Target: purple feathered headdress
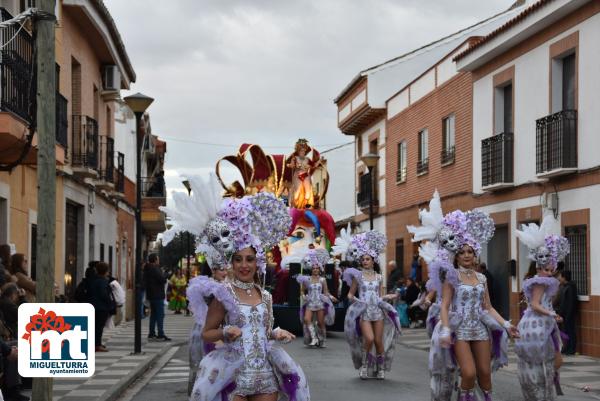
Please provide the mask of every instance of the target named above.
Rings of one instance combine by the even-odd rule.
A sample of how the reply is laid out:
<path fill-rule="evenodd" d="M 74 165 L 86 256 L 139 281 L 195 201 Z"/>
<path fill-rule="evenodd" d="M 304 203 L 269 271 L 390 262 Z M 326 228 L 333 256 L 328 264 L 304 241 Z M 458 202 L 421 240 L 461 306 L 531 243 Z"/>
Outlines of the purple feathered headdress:
<path fill-rule="evenodd" d="M 379 256 L 385 249 L 387 243 L 387 239 L 385 235 L 375 230 L 372 230 L 367 232 L 359 234 L 353 237 L 352 244 L 357 250 L 357 254 L 359 258 L 365 255 L 371 256 L 376 263 Z"/>
<path fill-rule="evenodd" d="M 322 271 L 330 259 L 329 253 L 325 249 L 321 248 L 317 248 L 315 249 L 309 249 L 303 258 L 302 263 L 304 264 L 304 268 L 310 269 L 314 266 L 318 266 Z"/>
<path fill-rule="evenodd" d="M 467 245 L 473 249 L 476 255 L 480 254 L 482 245 L 488 242 L 493 236 L 495 227 L 493 221 L 489 215 L 480 211 L 472 211 L 464 212 L 460 210 L 456 210 L 447 214 L 442 221 L 442 227 L 438 235 L 438 240 L 441 246 L 452 253 L 458 252 L 462 246 Z"/>
<path fill-rule="evenodd" d="M 534 223 L 522 225 L 521 230 L 516 230 L 516 234 L 520 241 L 524 243 L 529 249 L 528 258 L 536 262 L 538 267 L 550 266 L 556 269 L 558 262 L 564 259 L 571 249 L 567 238 L 554 233 L 559 231 L 557 220 L 551 215 L 546 215 L 543 220 L 540 226 Z"/>

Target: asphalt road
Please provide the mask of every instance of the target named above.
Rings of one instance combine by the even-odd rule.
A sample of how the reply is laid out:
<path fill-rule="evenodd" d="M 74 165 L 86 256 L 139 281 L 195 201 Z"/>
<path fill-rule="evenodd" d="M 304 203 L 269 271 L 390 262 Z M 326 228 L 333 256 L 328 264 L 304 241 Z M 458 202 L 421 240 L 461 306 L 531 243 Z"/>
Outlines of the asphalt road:
<path fill-rule="evenodd" d="M 373 380 L 363 381 L 358 378 L 357 371 L 353 369 L 348 351 L 348 347 L 341 333 L 334 333 L 328 342 L 326 349 L 305 349 L 300 338 L 285 346 L 287 350 L 303 368 L 307 376 L 311 390 L 311 399 L 315 401 L 430 401 L 427 365 L 427 353 L 421 350 L 410 349 L 399 345 L 396 349 L 393 369 L 384 381 Z M 187 400 L 187 371 L 184 363 L 187 359 L 187 346 L 181 346 L 171 355 L 165 355 L 162 362 L 164 367 L 157 366 L 121 397 L 118 401 L 163 401 L 167 400 L 180 401 Z M 494 401 L 522 401 L 522 397 L 516 375 L 505 372 L 501 372 L 494 375 Z M 570 388 L 564 388 L 565 396 L 558 401 L 581 401 L 599 400 L 599 397 Z"/>

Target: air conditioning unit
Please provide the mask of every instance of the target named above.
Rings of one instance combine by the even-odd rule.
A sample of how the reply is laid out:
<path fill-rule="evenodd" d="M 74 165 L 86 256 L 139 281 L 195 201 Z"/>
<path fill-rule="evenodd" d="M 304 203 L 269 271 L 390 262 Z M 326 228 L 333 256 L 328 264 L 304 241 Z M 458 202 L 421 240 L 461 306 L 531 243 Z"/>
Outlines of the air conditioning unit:
<path fill-rule="evenodd" d="M 107 65 L 103 67 L 103 89 L 107 91 L 116 91 L 120 90 L 120 71 L 116 65 Z"/>

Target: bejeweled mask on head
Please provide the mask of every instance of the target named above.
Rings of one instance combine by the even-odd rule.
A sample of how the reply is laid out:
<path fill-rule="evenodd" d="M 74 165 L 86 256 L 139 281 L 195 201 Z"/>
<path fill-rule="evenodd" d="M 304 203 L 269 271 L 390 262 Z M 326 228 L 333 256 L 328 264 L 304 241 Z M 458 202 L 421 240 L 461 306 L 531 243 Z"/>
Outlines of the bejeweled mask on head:
<path fill-rule="evenodd" d="M 234 245 L 230 227 L 222 218 L 215 218 L 209 222 L 205 230 L 205 234 L 209 243 L 220 252 L 224 253 L 232 253 L 234 250 Z"/>
<path fill-rule="evenodd" d="M 535 250 L 533 257 L 535 260 L 538 267 L 544 267 L 550 264 L 552 257 L 551 252 L 546 246 L 542 246 Z"/>
<path fill-rule="evenodd" d="M 353 244 L 351 244 L 348 248 L 346 255 L 346 260 L 350 261 L 351 262 L 358 261 L 359 257 L 358 252 L 358 248 Z"/>
<path fill-rule="evenodd" d="M 460 249 L 461 245 L 459 239 L 455 233 L 447 227 L 443 227 L 440 231 L 438 235 L 438 240 L 441 246 L 447 250 L 451 252 L 456 253 Z"/>

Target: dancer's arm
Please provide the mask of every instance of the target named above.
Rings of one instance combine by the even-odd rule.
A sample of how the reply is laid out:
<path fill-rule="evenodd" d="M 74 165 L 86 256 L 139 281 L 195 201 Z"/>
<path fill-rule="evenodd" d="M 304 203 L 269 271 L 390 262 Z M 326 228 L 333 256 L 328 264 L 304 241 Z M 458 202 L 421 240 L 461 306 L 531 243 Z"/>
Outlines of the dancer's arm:
<path fill-rule="evenodd" d="M 337 298 L 330 294 L 327 283 L 326 279 L 323 279 L 323 291 L 325 295 L 329 297 L 332 301 L 333 302 L 338 302 Z"/>
<path fill-rule="evenodd" d="M 350 289 L 347 296 L 348 300 L 353 301 L 354 301 L 355 297 L 355 294 L 357 290 L 358 286 L 356 279 L 353 279 L 352 282 Z"/>
<path fill-rule="evenodd" d="M 544 286 L 538 284 L 533 286 L 532 291 L 531 309 L 540 314 L 544 315 L 551 316 L 558 320 L 558 319 L 562 320 L 556 313 L 554 310 L 549 310 L 545 308 L 541 305 L 541 300 L 545 290 Z"/>
<path fill-rule="evenodd" d="M 225 318 L 226 311 L 222 304 L 214 298 L 210 304 L 207 312 L 206 321 L 202 334 L 202 339 L 206 342 L 213 342 L 222 341 L 226 342 L 233 341 L 241 335 L 241 329 L 235 326 L 227 326 L 220 328 Z"/>
<path fill-rule="evenodd" d="M 451 284 L 447 283 L 443 283 L 442 292 L 442 300 L 440 312 L 441 328 L 439 338 L 440 336 L 440 342 L 443 347 L 450 347 L 451 343 L 451 331 L 449 325 L 449 311 L 450 307 L 454 294 L 454 289 Z"/>

